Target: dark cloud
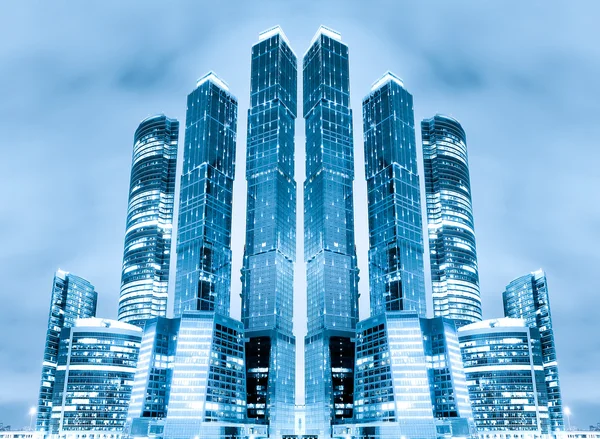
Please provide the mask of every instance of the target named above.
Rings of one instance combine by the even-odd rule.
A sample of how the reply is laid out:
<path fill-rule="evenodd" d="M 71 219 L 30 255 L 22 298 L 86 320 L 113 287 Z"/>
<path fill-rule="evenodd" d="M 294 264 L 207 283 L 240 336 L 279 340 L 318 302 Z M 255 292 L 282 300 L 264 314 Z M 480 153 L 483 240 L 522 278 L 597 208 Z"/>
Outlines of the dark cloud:
<path fill-rule="evenodd" d="M 260 31 L 277 23 L 283 26 L 297 54 L 301 57 L 318 25 L 325 24 L 339 30 L 350 47 L 352 99 L 355 116 L 356 179 L 355 192 L 357 243 L 361 273 L 361 317 L 368 315 L 367 227 L 360 104 L 373 82 L 389 68 L 403 78 L 415 98 L 415 122 L 439 112 L 448 113 L 460 119 L 468 136 L 481 283 L 485 317 L 501 316 L 501 291 L 511 279 L 543 266 L 548 273 L 564 400 L 572 410 L 572 423 L 583 426 L 600 421 L 600 379 L 597 375 L 600 347 L 594 335 L 600 327 L 592 310 L 600 308 L 596 274 L 600 205 L 596 200 L 598 151 L 596 135 L 600 110 L 600 35 L 595 21 L 600 8 L 595 2 L 569 3 L 516 2 L 426 1 L 413 5 L 389 1 L 371 2 L 363 7 L 345 2 L 257 2 L 222 5 L 212 2 L 183 2 L 166 7 L 163 1 L 116 3 L 2 3 L 0 32 L 0 129 L 2 133 L 0 228 L 4 250 L 0 257 L 2 284 L 0 370 L 0 421 L 18 426 L 29 425 L 28 408 L 36 403 L 52 276 L 58 266 L 89 279 L 100 292 L 100 316 L 116 317 L 133 132 L 142 118 L 159 111 L 184 122 L 186 97 L 198 77 L 213 68 L 227 81 L 239 100 L 238 147 L 234 210 L 245 211 L 244 149 L 249 87 L 250 48 Z M 244 216 L 240 214 L 233 232 L 232 315 L 239 315 L 239 275 L 244 235 Z M 305 288 L 301 235 L 299 229 L 295 322 L 299 347 L 305 331 Z M 303 121 L 297 120 L 297 182 L 303 182 Z M 299 192 L 298 225 L 302 224 L 302 196 Z M 298 372 L 301 377 L 303 352 L 299 352 Z"/>

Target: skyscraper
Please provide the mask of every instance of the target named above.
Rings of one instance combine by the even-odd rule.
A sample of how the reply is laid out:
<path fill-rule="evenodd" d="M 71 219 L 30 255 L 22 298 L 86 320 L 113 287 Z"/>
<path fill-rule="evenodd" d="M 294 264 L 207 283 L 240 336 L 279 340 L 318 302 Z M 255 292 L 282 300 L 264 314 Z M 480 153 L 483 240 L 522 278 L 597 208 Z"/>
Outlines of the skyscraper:
<path fill-rule="evenodd" d="M 157 316 L 166 317 L 175 185 L 179 122 L 162 114 L 149 117 L 141 122 L 134 135 L 134 142 L 125 240 L 119 306 L 119 320 L 142 326 L 146 319 Z"/>
<path fill-rule="evenodd" d="M 211 72 L 200 79 L 194 91 L 188 96 L 183 171 L 181 181 L 177 257 L 177 266 L 174 311 L 179 326 L 174 354 L 167 412 L 164 428 L 164 439 L 217 438 L 241 439 L 245 433 L 246 405 L 245 335 L 242 323 L 229 317 L 230 312 L 232 197 L 236 140 L 237 101 L 223 81 Z"/>
<path fill-rule="evenodd" d="M 77 319 L 75 326 L 63 329 L 61 333 L 55 386 L 53 394 L 52 416 L 50 424 L 52 437 L 63 438 L 88 438 L 95 439 L 119 437 L 125 424 L 139 353 L 142 331 L 139 327 L 122 322 L 97 318 Z"/>
<path fill-rule="evenodd" d="M 350 101 L 348 47 L 342 42 L 340 33 L 321 26 L 312 40 L 303 60 L 303 110 L 306 134 L 306 180 L 304 184 L 304 249 L 307 268 L 307 311 L 308 333 L 305 339 L 305 368 L 306 432 L 323 438 L 331 436 L 331 425 L 352 418 L 354 355 L 353 339 L 358 318 L 358 273 L 354 234 L 353 186 L 354 172 L 354 158 Z"/>
<path fill-rule="evenodd" d="M 60 336 L 62 330 L 73 326 L 78 318 L 87 318 L 95 316 L 97 303 L 97 293 L 93 285 L 84 279 L 59 269 L 54 276 L 48 321 L 45 345 L 37 413 L 36 430 L 45 432 L 49 432 L 52 409 L 52 400 L 56 376 Z"/>
<path fill-rule="evenodd" d="M 466 139 L 465 132 L 458 121 L 450 117 L 438 114 L 432 118 L 423 120 L 421 124 L 427 209 L 430 258 L 434 315 L 455 319 L 458 326 L 478 321 L 482 319 L 477 258 L 476 251 Z"/>
<path fill-rule="evenodd" d="M 189 310 L 214 311 L 224 315 L 229 315 L 231 272 L 231 242 L 232 194 L 235 165 L 237 114 L 237 99 L 230 93 L 227 85 L 211 71 L 198 80 L 196 88 L 188 95 L 187 104 L 184 153 L 180 190 L 180 201 L 178 227 L 176 281 L 174 303 L 174 313 L 176 317 Z"/>
<path fill-rule="evenodd" d="M 282 29 L 277 26 L 259 34 L 259 40 L 252 49 L 250 109 L 248 113 L 247 157 L 246 176 L 248 187 L 246 227 L 246 241 L 242 274 L 242 319 L 246 332 L 248 417 L 257 421 L 269 423 L 270 437 L 279 438 L 284 434 L 294 434 L 295 374 L 295 338 L 293 334 L 293 295 L 296 228 L 296 183 L 294 179 L 294 140 L 297 105 L 297 59 Z"/>
<path fill-rule="evenodd" d="M 542 361 L 539 330 L 527 327 L 522 319 L 503 318 L 478 322 L 463 326 L 457 330 L 470 399 L 480 439 L 521 439 L 547 437 L 549 433 L 548 403 Z"/>
<path fill-rule="evenodd" d="M 547 281 L 545 272 L 541 269 L 518 278 L 509 283 L 503 294 L 504 312 L 506 317 L 524 319 L 528 326 L 539 330 L 541 339 L 541 348 L 548 402 L 551 432 L 561 431 L 565 428 L 562 409 L 562 402 L 558 372 L 558 368 Z"/>
<path fill-rule="evenodd" d="M 413 96 L 405 89 L 402 81 L 389 71 L 372 86 L 371 93 L 363 99 L 363 119 L 365 146 L 365 170 L 368 192 L 369 234 L 369 260 L 371 316 L 387 311 L 413 311 L 425 318 L 426 306 L 423 259 L 424 249 L 423 245 L 420 191 L 414 126 Z"/>

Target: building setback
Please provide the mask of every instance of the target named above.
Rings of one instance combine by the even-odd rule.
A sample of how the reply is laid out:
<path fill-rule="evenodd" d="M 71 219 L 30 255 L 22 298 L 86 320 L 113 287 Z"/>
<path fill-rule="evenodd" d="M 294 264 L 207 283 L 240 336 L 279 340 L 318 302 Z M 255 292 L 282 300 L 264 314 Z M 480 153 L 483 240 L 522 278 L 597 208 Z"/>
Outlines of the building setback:
<path fill-rule="evenodd" d="M 434 315 L 448 317 L 455 320 L 459 326 L 470 323 L 480 321 L 482 317 L 478 270 L 467 149 L 465 132 L 458 121 L 448 116 L 438 114 L 431 118 L 423 120 L 421 124 L 428 223 L 428 229 Z"/>
<path fill-rule="evenodd" d="M 330 437 L 332 424 L 345 422 L 353 417 L 354 336 L 358 317 L 358 273 L 354 233 L 353 183 L 354 177 L 354 158 L 350 101 L 348 48 L 341 40 L 340 34 L 322 25 L 312 40 L 303 60 L 303 110 L 306 138 L 306 180 L 304 184 L 304 255 L 307 269 L 307 311 L 308 333 L 305 339 L 305 381 L 306 433 L 324 438 Z"/>
<path fill-rule="evenodd" d="M 296 183 L 294 179 L 294 141 L 297 106 L 297 59 L 282 29 L 278 26 L 261 33 L 258 42 L 252 48 L 250 107 L 248 114 L 246 177 L 248 186 L 245 247 L 242 274 L 242 321 L 246 330 L 248 416 L 253 422 L 268 423 L 270 437 L 277 438 L 294 433 L 295 375 L 295 338 L 293 334 L 293 312 L 294 266 L 296 247 Z"/>
<path fill-rule="evenodd" d="M 179 122 L 162 114 L 149 117 L 142 121 L 135 132 L 134 139 L 130 186 L 119 305 L 119 320 L 142 327 L 146 319 L 158 316 L 166 317 L 167 306 L 175 184 Z"/>
<path fill-rule="evenodd" d="M 37 411 L 36 430 L 43 432 L 49 432 L 52 409 L 52 401 L 56 377 L 61 331 L 74 325 L 77 319 L 94 317 L 96 313 L 97 301 L 97 293 L 93 285 L 84 279 L 59 269 L 54 276 L 45 344 L 40 388 Z"/>
<path fill-rule="evenodd" d="M 503 294 L 504 312 L 506 317 L 524 319 L 527 325 L 539 329 L 541 340 L 541 348 L 548 402 L 551 431 L 555 432 L 564 430 L 564 422 L 555 343 L 547 281 L 545 272 L 541 269 L 518 278 L 508 284 Z"/>

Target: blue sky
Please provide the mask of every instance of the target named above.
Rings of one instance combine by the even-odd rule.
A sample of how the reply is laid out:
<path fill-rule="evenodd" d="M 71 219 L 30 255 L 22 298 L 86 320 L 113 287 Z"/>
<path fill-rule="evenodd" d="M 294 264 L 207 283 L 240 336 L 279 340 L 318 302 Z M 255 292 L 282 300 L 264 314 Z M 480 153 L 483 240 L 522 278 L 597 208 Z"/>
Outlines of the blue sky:
<path fill-rule="evenodd" d="M 250 49 L 261 31 L 276 24 L 282 25 L 297 54 L 302 55 L 320 23 L 338 30 L 350 48 L 352 106 L 354 110 L 356 165 L 355 202 L 362 317 L 368 316 L 367 224 L 360 103 L 372 83 L 388 69 L 400 76 L 414 97 L 416 122 L 439 112 L 457 117 L 467 131 L 484 317 L 502 316 L 501 292 L 509 280 L 541 267 L 547 271 L 553 314 L 563 398 L 572 411 L 572 424 L 584 427 L 600 421 L 600 342 L 596 336 L 600 303 L 596 278 L 599 258 L 595 246 L 600 238 L 598 122 L 600 111 L 600 33 L 597 22 L 599 2 L 470 2 L 464 1 L 378 2 L 243 2 L 221 5 L 216 2 L 39 2 L 1 2 L 0 7 L 0 128 L 3 135 L 0 183 L 4 188 L 0 214 L 3 246 L 0 321 L 0 421 L 17 427 L 29 424 L 28 408 L 36 404 L 52 277 L 58 266 L 90 280 L 99 290 L 99 317 L 116 318 L 133 134 L 140 120 L 159 111 L 184 123 L 186 96 L 205 72 L 215 69 L 239 99 L 238 144 L 234 204 L 232 314 L 239 317 L 239 271 L 242 261 L 246 185 L 244 179 L 245 130 L 249 91 Z M 305 289 L 302 239 L 299 231 L 295 310 L 298 347 L 305 333 Z M 297 183 L 301 192 L 304 175 L 304 123 L 297 120 Z M 302 224 L 302 195 L 299 191 L 298 224 Z M 303 384 L 298 384 L 298 397 L 303 399 Z"/>

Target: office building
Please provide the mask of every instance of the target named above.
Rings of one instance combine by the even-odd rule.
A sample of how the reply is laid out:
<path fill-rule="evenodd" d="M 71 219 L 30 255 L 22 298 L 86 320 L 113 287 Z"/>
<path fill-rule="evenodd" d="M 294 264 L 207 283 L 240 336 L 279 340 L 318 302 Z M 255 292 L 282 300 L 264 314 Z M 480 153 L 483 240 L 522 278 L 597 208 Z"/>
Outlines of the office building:
<path fill-rule="evenodd" d="M 242 272 L 242 320 L 247 338 L 246 355 L 248 417 L 255 422 L 269 424 L 269 437 L 277 438 L 294 433 L 295 377 L 295 338 L 293 334 L 293 313 L 294 267 L 296 248 L 296 183 L 294 179 L 295 121 L 297 114 L 297 58 L 281 28 L 277 26 L 259 34 L 259 40 L 252 48 L 250 108 L 248 115 L 246 174 L 248 188 L 246 226 L 246 240 Z"/>
<path fill-rule="evenodd" d="M 356 370 L 354 392 L 354 408 L 356 428 L 354 435 L 357 438 L 397 438 L 401 437 L 413 439 L 436 438 L 436 432 L 429 379 L 420 320 L 418 314 L 411 312 L 389 312 L 378 314 L 358 323 L 356 339 Z"/>
<path fill-rule="evenodd" d="M 423 260 L 424 255 L 419 178 L 417 166 L 417 153 L 415 139 L 413 102 L 412 95 L 406 90 L 402 81 L 394 73 L 389 72 L 373 84 L 370 94 L 363 99 L 363 122 L 365 145 L 365 171 L 368 193 L 369 235 L 369 276 L 371 315 L 377 315 L 386 311 L 413 311 L 425 318 L 426 306 Z"/>
<path fill-rule="evenodd" d="M 52 408 L 52 400 L 55 385 L 61 330 L 72 327 L 77 319 L 94 317 L 96 313 L 97 301 L 97 293 L 91 283 L 82 278 L 59 269 L 55 274 L 53 282 L 43 360 L 40 388 L 37 411 L 36 430 L 43 432 L 49 431 Z"/>
<path fill-rule="evenodd" d="M 522 319 L 503 318 L 472 323 L 459 328 L 458 335 L 468 390 L 475 422 L 480 438 L 513 439 L 536 438 L 547 437 L 549 433 L 548 397 L 547 397 L 539 331 L 535 328 L 529 328 Z"/>
<path fill-rule="evenodd" d="M 545 272 L 541 269 L 518 278 L 509 283 L 503 294 L 504 312 L 506 317 L 524 319 L 528 326 L 539 330 L 541 339 L 541 350 L 544 370 L 550 420 L 550 428 L 553 433 L 564 430 L 564 423 L 562 407 L 562 401 L 559 381 L 557 360 L 547 281 Z"/>
<path fill-rule="evenodd" d="M 142 334 L 142 328 L 122 322 L 96 318 L 78 319 L 74 327 L 63 329 L 61 333 L 50 426 L 52 437 L 68 439 L 84 438 L 93 439 L 119 438 L 125 424 L 138 358 Z"/>
<path fill-rule="evenodd" d="M 216 312 L 223 315 L 229 315 L 231 275 L 231 242 L 232 194 L 235 165 L 237 116 L 237 100 L 229 91 L 228 86 L 217 76 L 212 71 L 198 80 L 196 88 L 188 95 L 187 103 L 185 137 L 178 220 L 176 282 L 174 298 L 174 314 L 176 318 L 186 311 L 195 310 Z"/>
<path fill-rule="evenodd" d="M 438 114 L 431 118 L 423 120 L 421 124 L 428 223 L 429 244 L 434 316 L 443 316 L 454 319 L 459 326 L 482 320 L 478 270 L 466 140 L 465 132 L 458 121 L 448 116 Z"/>
<path fill-rule="evenodd" d="M 119 304 L 119 320 L 140 326 L 148 319 L 157 316 L 166 317 L 171 246 L 179 122 L 162 114 L 149 117 L 141 122 L 134 135 L 134 139 L 126 230 Z"/>
<path fill-rule="evenodd" d="M 304 184 L 304 255 L 307 269 L 307 317 L 308 333 L 305 339 L 305 385 L 306 433 L 324 438 L 331 437 L 331 425 L 352 419 L 354 354 L 354 338 L 358 315 L 358 273 L 354 233 L 353 185 L 354 175 L 354 161 L 352 119 L 350 101 L 348 47 L 342 42 L 340 34 L 321 25 L 303 58 L 303 110 L 306 138 L 306 180 Z"/>

